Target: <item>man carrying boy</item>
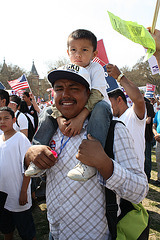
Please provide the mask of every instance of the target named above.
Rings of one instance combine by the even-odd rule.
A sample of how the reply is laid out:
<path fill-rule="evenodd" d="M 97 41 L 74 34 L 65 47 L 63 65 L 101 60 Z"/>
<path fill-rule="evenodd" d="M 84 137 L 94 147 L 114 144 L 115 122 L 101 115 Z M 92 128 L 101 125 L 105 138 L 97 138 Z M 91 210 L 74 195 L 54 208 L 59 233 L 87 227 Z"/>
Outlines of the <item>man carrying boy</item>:
<path fill-rule="evenodd" d="M 138 203 L 142 201 L 146 195 L 148 190 L 148 186 L 147 179 L 144 172 L 140 167 L 138 158 L 135 154 L 133 147 L 133 140 L 128 136 L 128 132 L 124 125 L 117 123 L 115 130 L 114 143 L 113 147 L 115 159 L 113 160 L 106 155 L 100 142 L 89 136 L 89 140 L 84 139 L 87 132 L 87 127 L 88 121 L 86 120 L 81 131 L 78 135 L 70 137 L 64 136 L 59 127 L 52 137 L 48 146 L 40 145 L 34 145 L 28 150 L 25 156 L 25 161 L 28 166 L 31 160 L 41 169 L 48 169 L 46 173 L 47 177 L 46 188 L 46 198 L 49 224 L 50 226 L 50 239 L 75 239 L 96 240 L 109 239 L 109 234 L 105 212 L 105 199 L 104 188 L 106 187 L 113 190 L 118 196 L 133 202 Z M 64 66 L 64 68 L 53 71 L 47 76 L 54 89 L 54 98 L 56 107 L 67 120 L 71 119 L 79 115 L 88 101 L 90 90 L 89 91 L 90 80 L 85 68 L 72 65 L 72 69 L 70 66 Z M 77 159 L 90 166 L 95 167 L 98 171 L 98 178 L 94 176 L 86 182 L 73 181 L 66 176 L 67 171 L 77 163 L 75 156 L 78 151 Z M 43 135 L 47 143 L 47 134 L 54 131 L 52 123 L 48 127 L 48 132 L 43 131 Z M 54 157 L 50 150 L 49 146 L 58 153 L 58 159 Z M 50 116 L 45 116 L 48 123 Z M 43 129 L 43 124 L 39 127 Z"/>
<path fill-rule="evenodd" d="M 60 129 L 62 133 L 66 136 L 70 137 L 79 134 L 83 126 L 85 119 L 90 115 L 87 131 L 89 133 L 94 137 L 101 142 L 102 146 L 104 147 L 108 131 L 112 117 L 109 101 L 106 90 L 106 82 L 103 69 L 101 65 L 91 61 L 96 57 L 97 53 L 97 39 L 95 35 L 91 32 L 87 30 L 83 29 L 79 29 L 74 31 L 69 35 L 67 43 L 67 52 L 69 56 L 71 63 L 85 68 L 89 72 L 91 81 L 91 92 L 88 101 L 80 113 L 75 117 L 67 121 L 57 109 L 55 106 L 51 109 L 53 110 L 52 116 L 55 120 L 55 132 L 57 127 L 57 122 Z M 73 180 L 86 181 L 95 175 L 96 171 L 95 169 L 85 165 L 79 162 L 73 169 L 69 171 L 68 176 Z M 34 144 L 40 143 L 43 135 L 39 130 L 34 139 L 35 140 Z M 31 171 L 29 168 L 28 172 L 33 172 L 31 167 Z M 48 108 L 46 111 L 50 111 Z M 45 141 L 43 144 L 47 144 Z M 41 119 L 38 120 L 41 122 Z M 101 121 L 98 120 L 101 119 Z"/>
<path fill-rule="evenodd" d="M 0 137 L 0 191 L 4 192 L 8 194 L 4 207 L 0 216 L 0 230 L 4 235 L 6 240 L 12 240 L 14 231 L 16 227 L 22 239 L 35 240 L 35 228 L 31 211 L 31 196 L 30 181 L 30 177 L 24 176 L 24 157 L 26 152 L 31 145 L 31 144 L 25 135 L 21 133 L 14 130 L 13 125 L 15 123 L 16 119 L 14 115 L 14 111 L 8 107 L 2 107 L 0 110 L 0 128 L 4 133 Z"/>

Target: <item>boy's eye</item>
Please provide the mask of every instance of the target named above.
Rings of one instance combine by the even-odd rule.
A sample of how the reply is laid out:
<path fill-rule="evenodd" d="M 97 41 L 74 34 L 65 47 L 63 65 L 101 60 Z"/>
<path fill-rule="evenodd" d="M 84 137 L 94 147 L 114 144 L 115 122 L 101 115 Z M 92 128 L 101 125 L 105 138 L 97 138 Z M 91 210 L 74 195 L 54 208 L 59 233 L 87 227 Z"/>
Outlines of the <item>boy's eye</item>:
<path fill-rule="evenodd" d="M 71 51 L 76 51 L 76 49 L 72 48 Z"/>
<path fill-rule="evenodd" d="M 83 49 L 83 51 L 88 51 L 88 49 Z"/>

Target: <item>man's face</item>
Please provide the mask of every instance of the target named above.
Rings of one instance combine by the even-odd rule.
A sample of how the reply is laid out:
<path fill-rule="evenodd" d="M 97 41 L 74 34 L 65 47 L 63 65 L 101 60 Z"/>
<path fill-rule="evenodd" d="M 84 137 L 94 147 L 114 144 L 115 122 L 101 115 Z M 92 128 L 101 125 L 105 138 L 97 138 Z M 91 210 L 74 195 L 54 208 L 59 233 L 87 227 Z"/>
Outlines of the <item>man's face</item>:
<path fill-rule="evenodd" d="M 91 41 L 87 39 L 78 39 L 76 40 L 72 38 L 70 38 L 69 42 L 69 46 L 67 52 L 69 56 L 71 63 L 73 63 L 79 66 L 84 67 L 85 67 L 89 65 L 91 60 L 97 55 L 97 51 L 93 52 L 93 47 Z"/>
<path fill-rule="evenodd" d="M 24 94 L 23 93 L 22 98 L 27 104 L 27 105 L 31 105 L 30 97 L 28 97 Z"/>
<path fill-rule="evenodd" d="M 113 114 L 114 117 L 120 117 L 120 111 L 117 99 L 110 97 L 109 99 L 111 103 Z"/>
<path fill-rule="evenodd" d="M 54 85 L 54 96 L 55 104 L 57 108 L 62 114 L 64 117 L 68 119 L 72 118 L 76 116 L 81 112 L 85 105 L 88 99 L 89 95 L 89 90 L 87 90 L 85 86 L 72 80 L 60 79 L 61 80 L 57 80 Z"/>

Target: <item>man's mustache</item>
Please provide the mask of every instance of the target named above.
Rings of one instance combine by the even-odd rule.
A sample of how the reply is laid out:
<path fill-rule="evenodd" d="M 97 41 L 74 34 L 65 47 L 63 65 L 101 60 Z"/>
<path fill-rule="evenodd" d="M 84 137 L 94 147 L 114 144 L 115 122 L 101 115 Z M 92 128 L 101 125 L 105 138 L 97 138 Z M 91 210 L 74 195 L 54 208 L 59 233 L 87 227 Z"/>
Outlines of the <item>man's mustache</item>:
<path fill-rule="evenodd" d="M 76 103 L 77 103 L 76 99 L 70 98 L 64 98 L 59 100 L 59 104 L 62 104 L 64 100 L 65 101 L 70 101 Z"/>

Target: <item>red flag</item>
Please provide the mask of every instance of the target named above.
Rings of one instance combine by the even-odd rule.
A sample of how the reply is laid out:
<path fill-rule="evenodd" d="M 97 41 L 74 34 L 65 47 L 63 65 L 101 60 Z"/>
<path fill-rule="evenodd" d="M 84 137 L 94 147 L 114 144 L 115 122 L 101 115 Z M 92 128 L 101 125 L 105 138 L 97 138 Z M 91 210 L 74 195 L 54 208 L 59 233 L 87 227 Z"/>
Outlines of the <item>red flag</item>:
<path fill-rule="evenodd" d="M 107 64 L 108 63 L 109 63 L 105 48 L 104 46 L 103 39 L 102 39 L 98 41 L 97 44 L 97 48 L 98 54 L 93 60 L 93 62 L 97 62 L 101 64 L 103 66 Z"/>
<path fill-rule="evenodd" d="M 21 76 L 21 77 L 15 80 L 9 81 L 8 82 L 12 89 L 16 91 L 27 88 L 29 88 L 29 85 L 26 78 L 24 74 Z"/>

